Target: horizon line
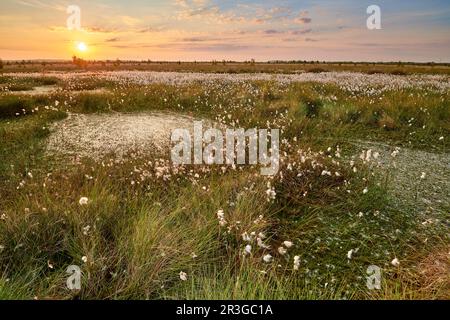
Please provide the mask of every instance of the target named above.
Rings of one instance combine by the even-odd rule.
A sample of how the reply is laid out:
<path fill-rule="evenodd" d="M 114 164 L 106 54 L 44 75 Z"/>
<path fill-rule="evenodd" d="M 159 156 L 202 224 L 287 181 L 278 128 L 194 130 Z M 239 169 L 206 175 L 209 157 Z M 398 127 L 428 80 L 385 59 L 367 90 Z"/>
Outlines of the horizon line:
<path fill-rule="evenodd" d="M 252 59 L 244 60 L 230 60 L 222 59 L 200 60 L 164 60 L 142 59 L 121 59 L 117 58 L 99 59 L 85 59 L 78 57 L 76 57 L 88 62 L 110 62 L 119 61 L 123 62 L 150 63 L 214 63 L 212 62 L 220 63 L 224 62 L 229 63 L 285 63 L 293 64 L 310 63 L 328 64 L 343 63 L 368 64 L 437 64 L 435 65 L 444 64 L 450 64 L 450 60 L 437 62 L 432 60 L 422 61 L 387 60 L 380 60 L 376 61 L 364 60 L 355 61 L 349 60 L 310 60 L 294 59 L 286 60 L 282 59 L 264 60 L 256 60 L 252 61 Z M 4 62 L 59 62 L 72 63 L 72 59 L 45 58 L 29 59 L 0 59 Z"/>

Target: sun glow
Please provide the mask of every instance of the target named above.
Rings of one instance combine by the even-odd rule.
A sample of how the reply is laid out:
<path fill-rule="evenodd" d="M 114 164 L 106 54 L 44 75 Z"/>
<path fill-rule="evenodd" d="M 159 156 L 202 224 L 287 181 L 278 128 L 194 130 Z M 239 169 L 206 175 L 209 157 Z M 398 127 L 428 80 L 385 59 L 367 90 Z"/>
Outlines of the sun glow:
<path fill-rule="evenodd" d="M 79 42 L 77 45 L 77 50 L 81 52 L 86 52 L 88 49 L 87 45 L 83 42 Z"/>

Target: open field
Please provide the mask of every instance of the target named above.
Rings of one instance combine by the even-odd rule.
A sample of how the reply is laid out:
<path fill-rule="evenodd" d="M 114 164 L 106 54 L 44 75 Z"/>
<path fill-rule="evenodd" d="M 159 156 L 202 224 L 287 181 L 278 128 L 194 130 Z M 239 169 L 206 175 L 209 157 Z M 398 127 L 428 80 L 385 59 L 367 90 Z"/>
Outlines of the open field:
<path fill-rule="evenodd" d="M 399 75 L 412 74 L 439 74 L 450 75 L 450 64 L 446 63 L 419 63 L 397 62 L 392 63 L 326 62 L 313 61 L 295 62 L 241 62 L 224 61 L 194 62 L 122 61 L 118 60 L 106 61 L 85 61 L 81 60 L 81 65 L 76 65 L 69 61 L 14 61 L 4 62 L 3 72 L 38 72 L 61 71 L 67 72 L 90 71 L 126 71 L 130 70 L 143 71 L 170 72 L 227 73 L 231 74 L 238 73 L 273 73 L 284 74 L 301 73 L 305 72 L 310 73 L 333 72 L 331 71 L 342 72 L 346 71 L 353 72 L 358 72 L 370 74 L 379 74 L 381 73 Z"/>
<path fill-rule="evenodd" d="M 0 80 L 0 299 L 340 299 L 450 299 L 450 247 L 449 243 L 450 209 L 450 80 L 448 66 L 357 65 L 348 67 L 330 64 L 315 66 L 316 70 L 297 65 L 257 64 L 154 64 L 132 67 L 149 71 L 124 71 L 125 65 L 71 71 L 74 67 L 24 66 L 5 65 Z M 191 127 L 193 119 L 204 119 L 223 127 L 260 128 L 281 128 L 281 169 L 275 177 L 260 176 L 258 166 L 172 166 L 169 151 L 157 137 L 167 135 L 177 126 Z M 79 265 L 83 273 L 81 291 L 73 292 L 66 287 L 68 265 Z M 381 290 L 369 290 L 366 285 L 367 268 L 372 265 L 382 268 Z M 41 73 L 47 67 L 56 72 Z"/>

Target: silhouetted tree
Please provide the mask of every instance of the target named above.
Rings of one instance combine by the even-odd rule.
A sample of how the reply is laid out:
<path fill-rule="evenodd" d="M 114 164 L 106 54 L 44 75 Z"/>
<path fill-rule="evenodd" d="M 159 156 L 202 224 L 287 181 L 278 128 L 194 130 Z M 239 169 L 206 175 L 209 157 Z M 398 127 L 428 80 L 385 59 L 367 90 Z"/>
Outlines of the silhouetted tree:
<path fill-rule="evenodd" d="M 86 67 L 88 63 L 84 60 L 75 56 L 73 56 L 72 59 L 73 64 L 79 67 Z"/>
<path fill-rule="evenodd" d="M 0 59 L 0 69 L 3 69 L 3 62 L 1 58 Z"/>

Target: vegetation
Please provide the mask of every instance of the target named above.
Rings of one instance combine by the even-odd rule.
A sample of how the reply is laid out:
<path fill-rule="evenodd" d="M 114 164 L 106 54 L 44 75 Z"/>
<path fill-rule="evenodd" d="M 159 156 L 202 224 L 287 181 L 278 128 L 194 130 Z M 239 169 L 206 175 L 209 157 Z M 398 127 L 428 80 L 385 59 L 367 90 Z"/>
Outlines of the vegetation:
<path fill-rule="evenodd" d="M 55 83 L 62 89 L 47 95 L 27 96 L 2 94 L 0 100 L 0 299 L 54 298 L 113 299 L 416 299 L 449 298 L 448 278 L 448 216 L 450 202 L 447 194 L 429 205 L 432 209 L 424 219 L 418 198 L 429 198 L 426 188 L 418 185 L 415 197 L 402 201 L 392 193 L 392 172 L 361 148 L 357 141 L 378 141 L 392 144 L 386 161 L 394 161 L 389 153 L 399 146 L 447 155 L 450 135 L 450 92 L 421 87 L 398 90 L 390 88 L 368 88 L 356 93 L 337 85 L 314 82 L 285 84 L 273 81 L 221 82 L 194 82 L 181 85 L 137 83 L 87 78 L 68 80 L 41 78 L 2 78 L 1 84 Z M 257 175 L 255 167 L 228 168 L 197 166 L 176 170 L 170 165 L 167 156 L 136 152 L 119 161 L 112 156 L 97 161 L 90 159 L 70 159 L 46 153 L 45 144 L 51 125 L 72 113 L 142 112 L 168 110 L 246 128 L 282 127 L 282 174 L 272 179 Z M 366 270 L 369 265 L 379 265 L 383 270 L 382 290 L 369 291 L 366 286 Z M 81 291 L 75 292 L 66 289 L 68 265 L 79 265 L 83 273 Z M 90 90 L 107 87 L 106 93 L 86 92 L 75 94 L 73 90 Z M 228 64 L 215 64 L 215 68 L 234 68 Z"/>
<path fill-rule="evenodd" d="M 74 71 L 82 68 L 88 71 L 136 70 L 149 71 L 188 72 L 219 73 L 276 73 L 280 74 L 285 73 L 311 72 L 316 73 L 336 71 L 337 72 L 347 71 L 352 72 L 361 72 L 369 74 L 381 73 L 398 75 L 417 74 L 450 74 L 450 65 L 447 63 L 380 63 L 362 62 L 330 62 L 308 61 L 279 61 L 257 62 L 253 59 L 245 62 L 227 61 L 219 62 L 215 60 L 208 62 L 184 62 L 152 61 L 148 60 L 142 61 L 119 61 L 121 60 L 92 61 L 84 60 L 74 56 L 71 61 L 46 61 L 44 64 L 38 61 L 15 61 L 5 67 L 5 71 L 10 72 L 67 71 Z"/>

